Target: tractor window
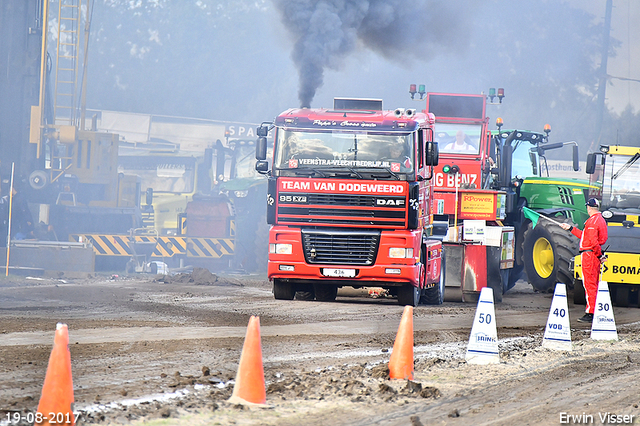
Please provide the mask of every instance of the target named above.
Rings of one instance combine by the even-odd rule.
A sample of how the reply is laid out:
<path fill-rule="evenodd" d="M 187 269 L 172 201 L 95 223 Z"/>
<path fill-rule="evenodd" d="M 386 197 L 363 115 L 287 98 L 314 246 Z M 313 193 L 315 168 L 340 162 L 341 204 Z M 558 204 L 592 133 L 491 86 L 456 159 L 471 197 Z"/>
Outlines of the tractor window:
<path fill-rule="evenodd" d="M 538 176 L 541 166 L 539 168 L 539 158 L 536 146 L 528 141 L 522 140 L 515 140 L 511 142 L 513 147 L 512 162 L 512 177 L 518 176 L 523 177 Z"/>

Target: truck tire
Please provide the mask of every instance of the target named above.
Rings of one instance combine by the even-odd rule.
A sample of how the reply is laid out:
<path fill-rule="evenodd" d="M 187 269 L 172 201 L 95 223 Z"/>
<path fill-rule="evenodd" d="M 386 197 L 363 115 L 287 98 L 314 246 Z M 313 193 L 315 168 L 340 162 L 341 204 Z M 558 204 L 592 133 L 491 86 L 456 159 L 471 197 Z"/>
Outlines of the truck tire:
<path fill-rule="evenodd" d="M 320 284 L 314 286 L 316 300 L 326 302 L 331 302 L 336 300 L 337 294 L 338 286 L 334 285 L 324 285 Z"/>
<path fill-rule="evenodd" d="M 572 274 L 569 268 L 569 262 L 578 252 L 578 239 L 552 222 L 541 218 L 534 229 L 530 223 L 524 234 L 523 253 L 525 270 L 529 281 L 536 290 L 543 292 L 553 292 L 556 283 L 561 282 L 570 287 L 573 282 Z M 557 221 L 571 223 L 568 219 L 553 219 Z"/>
<path fill-rule="evenodd" d="M 309 284 L 298 284 L 295 294 L 295 299 L 303 301 L 311 301 L 315 299 L 315 293 L 313 285 Z"/>
<path fill-rule="evenodd" d="M 408 306 L 417 307 L 420 301 L 421 290 L 417 287 L 410 284 L 406 284 L 398 288 L 398 303 L 403 306 L 410 305 Z"/>
<path fill-rule="evenodd" d="M 446 261 L 444 248 L 441 253 L 440 279 L 438 283 L 434 287 L 423 289 L 423 293 L 421 297 L 420 302 L 424 304 L 435 305 L 440 305 L 444 302 L 446 270 Z"/>
<path fill-rule="evenodd" d="M 274 279 L 273 286 L 273 290 L 274 298 L 278 300 L 293 300 L 295 293 L 294 289 L 292 284 L 278 279 Z"/>

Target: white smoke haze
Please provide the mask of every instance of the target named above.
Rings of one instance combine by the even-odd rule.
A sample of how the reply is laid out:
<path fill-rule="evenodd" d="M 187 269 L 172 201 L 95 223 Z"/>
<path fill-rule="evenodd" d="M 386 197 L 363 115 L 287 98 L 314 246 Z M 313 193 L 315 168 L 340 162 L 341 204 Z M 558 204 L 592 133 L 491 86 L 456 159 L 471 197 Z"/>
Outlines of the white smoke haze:
<path fill-rule="evenodd" d="M 424 61 L 447 49 L 467 50 L 470 32 L 467 18 L 474 7 L 465 2 L 453 1 L 449 2 L 421 0 L 399 5 L 383 0 L 354 0 L 348 1 L 332 0 L 311 0 L 301 1 L 273 0 L 280 13 L 282 22 L 295 41 L 292 58 L 299 72 L 299 100 L 302 107 L 310 107 L 317 90 L 323 85 L 325 69 L 340 70 L 346 57 L 360 47 L 371 50 L 390 60 L 410 63 L 419 58 Z"/>

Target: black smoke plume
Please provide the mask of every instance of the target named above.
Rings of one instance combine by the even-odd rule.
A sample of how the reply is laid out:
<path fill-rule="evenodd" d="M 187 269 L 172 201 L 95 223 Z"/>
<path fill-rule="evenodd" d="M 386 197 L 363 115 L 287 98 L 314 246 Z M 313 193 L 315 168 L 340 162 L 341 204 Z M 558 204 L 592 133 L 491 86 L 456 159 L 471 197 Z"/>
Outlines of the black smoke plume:
<path fill-rule="evenodd" d="M 458 53 L 466 50 L 469 44 L 470 25 L 468 18 L 475 7 L 466 0 L 419 0 L 408 2 L 386 0 L 274 0 L 283 22 L 295 41 L 292 57 L 299 73 L 299 98 L 302 107 L 309 107 L 318 88 L 322 86 L 325 68 L 338 70 L 346 57 L 361 46 L 373 50 L 388 59 L 409 64 L 417 60 L 426 61 L 440 52 Z"/>

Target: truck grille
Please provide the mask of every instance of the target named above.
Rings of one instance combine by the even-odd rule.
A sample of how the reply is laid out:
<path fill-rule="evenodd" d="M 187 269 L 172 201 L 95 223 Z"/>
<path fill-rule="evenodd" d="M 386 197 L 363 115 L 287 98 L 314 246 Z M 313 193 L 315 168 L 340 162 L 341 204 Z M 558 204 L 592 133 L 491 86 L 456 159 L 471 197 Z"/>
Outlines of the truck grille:
<path fill-rule="evenodd" d="M 291 196 L 293 200 L 305 199 L 305 202 L 287 202 L 279 201 L 277 209 L 277 224 L 284 224 L 301 225 L 305 224 L 322 225 L 347 225 L 359 227 L 396 228 L 406 226 L 406 219 L 405 196 L 348 195 L 308 193 L 287 193 L 286 196 Z"/>
<path fill-rule="evenodd" d="M 305 258 L 308 264 L 337 264 L 360 265 L 366 266 L 374 264 L 378 250 L 380 238 L 380 232 L 375 232 L 367 231 L 363 232 L 351 231 L 347 232 L 334 229 L 329 231 L 307 230 L 302 229 L 302 239 Z"/>

